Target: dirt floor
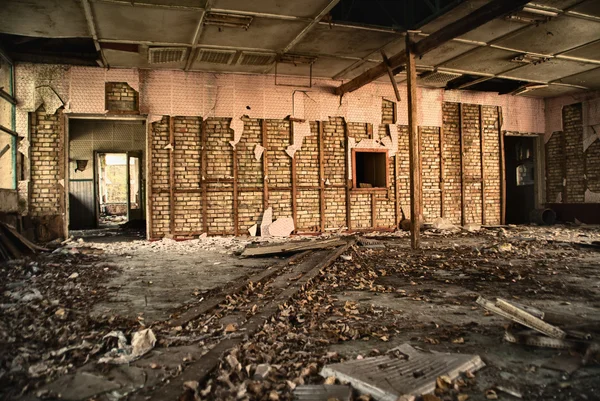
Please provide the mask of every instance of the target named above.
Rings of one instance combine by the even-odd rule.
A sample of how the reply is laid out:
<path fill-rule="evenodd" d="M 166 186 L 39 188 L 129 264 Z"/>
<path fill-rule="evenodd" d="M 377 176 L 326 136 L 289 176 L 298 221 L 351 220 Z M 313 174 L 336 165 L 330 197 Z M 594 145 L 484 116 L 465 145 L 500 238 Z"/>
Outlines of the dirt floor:
<path fill-rule="evenodd" d="M 317 250 L 294 255 L 290 260 L 241 258 L 236 254 L 252 241 L 247 239 L 207 238 L 182 242 L 167 240 L 153 242 L 113 235 L 90 237 L 29 261 L 16 261 L 2 267 L 0 334 L 0 399 L 56 399 L 131 400 L 178 399 L 185 389 L 184 400 L 292 400 L 292 390 L 302 384 L 332 383 L 319 375 L 323 365 L 384 354 L 389 350 L 407 342 L 419 350 L 479 355 L 487 366 L 437 392 L 438 399 L 457 400 L 517 399 L 498 388 L 510 389 L 526 400 L 600 400 L 600 367 L 593 358 L 570 374 L 555 370 L 583 357 L 576 350 L 550 349 L 509 343 L 503 339 L 509 321 L 486 311 L 475 302 L 480 295 L 493 301 L 498 297 L 562 315 L 592 334 L 600 337 L 600 261 L 598 250 L 585 245 L 600 240 L 599 226 L 555 226 L 551 227 L 512 227 L 453 232 L 429 230 L 424 234 L 422 250 L 412 251 L 406 232 L 368 237 L 380 240 L 376 247 L 353 245 L 320 272 L 313 267 L 330 257 L 333 250 Z M 128 340 L 135 333 L 149 327 L 157 339 L 154 348 L 140 359 L 124 365 L 97 363 L 111 348 L 119 348 L 109 332 L 121 330 Z"/>

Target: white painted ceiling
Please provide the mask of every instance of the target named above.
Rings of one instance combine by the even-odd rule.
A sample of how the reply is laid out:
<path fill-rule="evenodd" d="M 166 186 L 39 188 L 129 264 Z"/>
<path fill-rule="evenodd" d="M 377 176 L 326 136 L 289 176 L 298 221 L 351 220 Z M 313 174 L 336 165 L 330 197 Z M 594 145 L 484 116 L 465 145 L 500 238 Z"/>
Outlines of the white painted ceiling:
<path fill-rule="evenodd" d="M 0 6 L 0 32 L 28 36 L 59 38 L 91 37 L 94 29 L 101 47 L 106 43 L 138 44 L 139 52 L 110 49 L 102 49 L 103 56 L 109 67 L 164 68 L 203 71 L 258 73 L 275 73 L 275 56 L 289 54 L 314 57 L 312 76 L 348 80 L 381 61 L 380 48 L 390 56 L 404 49 L 404 34 L 393 30 L 321 22 L 322 17 L 340 0 L 12 0 L 2 0 Z M 534 0 L 528 5 L 540 19 L 543 12 L 552 13 L 551 17 L 541 23 L 503 19 L 497 19 L 454 40 L 423 56 L 418 62 L 421 69 L 453 74 L 494 77 L 549 85 L 524 93 L 528 96 L 547 97 L 600 88 L 600 0 Z M 467 0 L 449 12 L 422 27 L 419 34 L 421 38 L 464 16 L 488 1 L 484 0 Z M 209 25 L 205 23 L 209 12 L 253 17 L 248 28 Z M 158 64 L 149 63 L 149 49 L 158 47 L 182 48 L 185 54 L 181 60 Z M 277 74 L 307 75 L 310 69 L 304 64 L 281 64 L 277 66 Z M 547 61 L 537 64 L 523 64 L 511 60 L 526 53 L 544 57 Z M 422 79 L 422 85 L 443 86 L 443 81 Z M 84 4 L 89 3 L 91 13 L 86 15 Z M 396 80 L 401 81 L 405 78 L 399 73 Z"/>

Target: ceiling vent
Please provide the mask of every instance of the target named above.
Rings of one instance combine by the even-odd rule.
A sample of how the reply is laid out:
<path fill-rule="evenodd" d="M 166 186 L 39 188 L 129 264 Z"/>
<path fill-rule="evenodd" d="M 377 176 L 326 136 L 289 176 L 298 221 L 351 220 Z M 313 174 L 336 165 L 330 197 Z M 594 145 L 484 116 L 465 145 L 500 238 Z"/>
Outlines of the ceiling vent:
<path fill-rule="evenodd" d="M 158 47 L 156 48 L 150 48 L 148 55 L 150 64 L 156 64 L 173 63 L 180 62 L 184 61 L 187 54 L 187 48 L 177 47 Z"/>
<path fill-rule="evenodd" d="M 273 63 L 275 59 L 275 54 L 263 53 L 247 52 L 243 52 L 240 58 L 237 63 L 241 65 L 256 66 L 265 66 L 269 65 Z"/>
<path fill-rule="evenodd" d="M 253 20 L 252 16 L 209 12 L 204 19 L 204 25 L 212 25 L 222 27 L 228 27 L 241 28 L 247 30 Z"/>
<path fill-rule="evenodd" d="M 457 73 L 433 71 L 426 71 L 419 75 L 419 84 L 431 87 L 444 88 L 448 82 L 462 75 Z"/>
<path fill-rule="evenodd" d="M 226 65 L 231 63 L 236 53 L 236 50 L 227 50 L 205 49 L 200 49 L 197 60 L 199 62 L 203 62 L 215 64 L 224 64 Z"/>

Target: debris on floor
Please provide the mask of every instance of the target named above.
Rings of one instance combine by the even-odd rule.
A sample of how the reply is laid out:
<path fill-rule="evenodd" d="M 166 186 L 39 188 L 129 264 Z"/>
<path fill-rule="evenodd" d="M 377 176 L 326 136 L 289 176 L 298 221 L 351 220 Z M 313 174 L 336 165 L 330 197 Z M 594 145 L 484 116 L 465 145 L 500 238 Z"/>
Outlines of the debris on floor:
<path fill-rule="evenodd" d="M 281 244 L 277 244 L 264 246 L 247 246 L 241 254 L 242 257 L 261 256 L 285 254 L 295 253 L 310 250 L 324 249 L 344 245 L 346 241 L 336 238 L 325 240 L 301 241 L 289 242 Z"/>
<path fill-rule="evenodd" d="M 478 355 L 436 353 L 432 354 L 419 351 L 408 344 L 404 344 L 396 348 L 390 350 L 387 355 L 353 360 L 331 365 L 325 365 L 319 374 L 324 377 L 334 377 L 343 383 L 348 383 L 362 394 L 367 394 L 379 401 L 395 401 L 404 396 L 418 396 L 434 392 L 439 377 L 443 377 L 450 383 L 459 377 L 462 372 L 474 372 L 486 366 Z"/>
<path fill-rule="evenodd" d="M 144 329 L 133 334 L 131 342 L 131 345 L 128 345 L 125 335 L 120 331 L 113 331 L 104 336 L 103 339 L 116 338 L 117 340 L 117 347 L 112 349 L 101 358 L 99 359 L 98 363 L 118 364 L 128 364 L 140 358 L 154 348 L 156 341 L 156 337 L 151 329 Z"/>
<path fill-rule="evenodd" d="M 294 399 L 298 401 L 328 401 L 332 400 L 343 401 L 352 401 L 352 388 L 347 385 L 324 384 L 322 385 L 298 385 L 293 391 Z"/>
<path fill-rule="evenodd" d="M 41 252 L 46 252 L 49 250 L 33 243 L 23 236 L 13 227 L 0 221 L 0 262 L 15 259 L 19 259 L 28 256 L 34 255 Z"/>

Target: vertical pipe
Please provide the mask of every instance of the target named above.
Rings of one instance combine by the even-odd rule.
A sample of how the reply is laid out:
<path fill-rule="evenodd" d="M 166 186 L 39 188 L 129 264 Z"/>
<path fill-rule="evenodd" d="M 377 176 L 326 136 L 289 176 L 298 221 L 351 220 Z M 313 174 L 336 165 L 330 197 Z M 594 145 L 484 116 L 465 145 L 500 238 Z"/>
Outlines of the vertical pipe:
<path fill-rule="evenodd" d="M 410 174 L 411 198 L 411 245 L 413 249 L 418 249 L 420 245 L 421 207 L 421 166 L 419 150 L 420 144 L 419 132 L 417 119 L 418 113 L 417 82 L 415 56 L 412 50 L 413 43 L 409 34 L 406 38 L 407 63 L 406 67 L 408 80 L 408 98 L 409 144 Z"/>

